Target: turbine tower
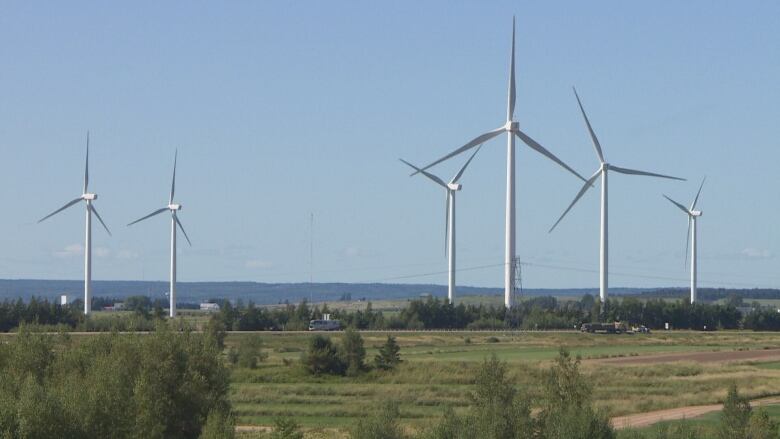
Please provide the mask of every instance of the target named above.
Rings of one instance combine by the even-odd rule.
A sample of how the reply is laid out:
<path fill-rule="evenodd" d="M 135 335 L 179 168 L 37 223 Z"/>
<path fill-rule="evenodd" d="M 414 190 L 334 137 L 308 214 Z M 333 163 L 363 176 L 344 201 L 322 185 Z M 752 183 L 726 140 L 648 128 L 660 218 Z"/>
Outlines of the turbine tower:
<path fill-rule="evenodd" d="M 438 177 L 428 172 L 423 170 L 402 159 L 400 161 L 412 168 L 417 172 L 421 173 L 432 181 L 445 189 L 446 193 L 445 245 L 445 254 L 448 258 L 448 300 L 450 304 L 454 304 L 455 291 L 456 255 L 455 227 L 456 223 L 455 218 L 455 194 L 462 189 L 462 185 L 458 183 L 464 172 L 481 147 L 481 144 L 469 158 L 463 166 L 450 181 L 446 183 Z"/>
<path fill-rule="evenodd" d="M 508 95 L 506 121 L 504 125 L 479 136 L 452 152 L 420 169 L 425 170 L 437 164 L 485 142 L 503 133 L 507 133 L 506 205 L 505 216 L 505 262 L 504 266 L 505 306 L 510 309 L 513 305 L 513 284 L 515 276 L 515 214 L 515 136 L 529 147 L 550 159 L 584 181 L 583 177 L 520 129 L 518 122 L 514 120 L 515 96 L 515 20 L 513 16 L 512 39 L 510 57 Z"/>
<path fill-rule="evenodd" d="M 91 312 L 91 296 L 92 249 L 92 245 L 91 221 L 93 212 L 110 237 L 111 233 L 92 203 L 99 197 L 94 193 L 89 193 L 88 189 L 89 177 L 89 133 L 87 133 L 87 141 L 85 167 L 84 179 L 82 195 L 66 204 L 55 211 L 39 220 L 39 223 L 72 206 L 84 200 L 86 206 L 85 251 L 84 303 L 84 314 L 88 316 Z"/>
<path fill-rule="evenodd" d="M 614 166 L 606 162 L 601 146 L 594 132 L 575 88 L 574 93 L 591 139 L 600 165 L 599 169 L 585 182 L 578 194 L 549 231 L 552 232 L 577 202 L 594 183 L 597 178 L 601 176 L 601 203 L 600 268 L 600 299 L 602 304 L 606 301 L 608 294 L 608 191 L 608 172 L 612 171 L 623 174 L 656 177 L 684 181 L 686 179 L 659 174 Z"/>
<path fill-rule="evenodd" d="M 172 181 L 168 205 L 155 211 L 150 214 L 128 224 L 128 226 L 132 225 L 159 214 L 167 211 L 171 211 L 171 235 L 170 240 L 171 250 L 170 261 L 169 312 L 171 318 L 176 317 L 176 275 L 177 269 L 176 252 L 177 226 L 180 228 L 190 246 L 191 242 L 183 226 L 178 218 L 177 213 L 182 209 L 182 205 L 174 203 L 177 155 L 177 150 L 175 156 Z"/>
<path fill-rule="evenodd" d="M 691 254 L 691 272 L 690 303 L 695 303 L 697 296 L 697 220 L 702 214 L 701 210 L 696 210 L 696 206 L 704 183 L 706 180 L 706 176 L 701 183 L 699 189 L 693 202 L 689 209 L 664 194 L 665 198 L 688 215 L 688 230 L 686 238 L 686 247 L 685 256 L 687 265 L 688 246 L 690 242 Z"/>

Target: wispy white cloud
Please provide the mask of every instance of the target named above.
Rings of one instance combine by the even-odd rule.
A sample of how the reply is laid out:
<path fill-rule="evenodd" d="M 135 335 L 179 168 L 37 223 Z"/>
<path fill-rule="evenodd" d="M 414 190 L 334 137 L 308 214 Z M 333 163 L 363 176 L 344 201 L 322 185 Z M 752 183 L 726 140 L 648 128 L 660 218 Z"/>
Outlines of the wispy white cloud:
<path fill-rule="evenodd" d="M 744 249 L 740 252 L 740 256 L 746 259 L 770 259 L 774 258 L 774 254 L 770 250 L 766 249 L 762 249 L 751 247 L 749 247 Z"/>
<path fill-rule="evenodd" d="M 84 255 L 84 246 L 81 244 L 71 244 L 61 249 L 53 252 L 53 256 L 59 258 L 63 258 L 80 257 Z M 110 257 L 112 253 L 110 249 L 103 247 L 94 247 L 92 251 L 93 256 L 99 258 L 105 258 Z"/>
<path fill-rule="evenodd" d="M 264 260 L 258 259 L 252 259 L 245 261 L 244 267 L 254 269 L 267 269 L 273 267 L 273 263 Z"/>

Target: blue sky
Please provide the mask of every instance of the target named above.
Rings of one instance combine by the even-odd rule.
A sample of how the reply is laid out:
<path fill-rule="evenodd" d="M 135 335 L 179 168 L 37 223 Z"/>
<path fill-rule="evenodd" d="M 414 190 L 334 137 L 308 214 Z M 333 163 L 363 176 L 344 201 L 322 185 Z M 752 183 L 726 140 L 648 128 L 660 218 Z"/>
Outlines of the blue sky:
<path fill-rule="evenodd" d="M 780 31 L 777 26 L 780 4 L 772 1 L 552 2 L 431 1 L 427 2 L 264 2 L 12 2 L 0 6 L 0 197 L 5 200 L 0 221 L 0 278 L 82 278 L 83 211 L 75 207 L 39 225 L 36 220 L 80 194 L 86 130 L 91 131 L 91 188 L 101 196 L 96 205 L 115 236 L 94 229 L 94 279 L 167 279 L 168 223 L 162 216 L 128 228 L 125 224 L 167 203 L 174 149 L 179 148 L 178 200 L 185 206 L 180 216 L 194 244 L 180 247 L 179 278 L 183 281 L 251 280 L 273 282 L 309 280 L 309 214 L 314 213 L 314 281 L 446 283 L 443 250 L 444 200 L 440 189 L 418 177 L 410 178 L 397 157 L 424 164 L 504 122 L 511 16 L 517 14 L 517 118 L 526 132 L 585 175 L 598 166 L 570 88 L 576 85 L 610 163 L 690 178 L 687 184 L 614 174 L 610 180 L 612 286 L 684 285 L 685 216 L 660 197 L 662 192 L 688 204 L 704 174 L 709 177 L 700 202 L 701 286 L 780 287 L 780 230 L 777 226 L 780 150 Z M 528 148 L 518 147 L 518 248 L 526 287 L 596 287 L 598 246 L 598 191 L 589 192 L 552 235 L 546 232 L 580 187 L 577 180 Z M 459 284 L 497 287 L 502 285 L 505 148 L 503 137 L 487 143 L 463 178 L 458 211 Z M 448 179 L 466 157 L 433 169 Z"/>

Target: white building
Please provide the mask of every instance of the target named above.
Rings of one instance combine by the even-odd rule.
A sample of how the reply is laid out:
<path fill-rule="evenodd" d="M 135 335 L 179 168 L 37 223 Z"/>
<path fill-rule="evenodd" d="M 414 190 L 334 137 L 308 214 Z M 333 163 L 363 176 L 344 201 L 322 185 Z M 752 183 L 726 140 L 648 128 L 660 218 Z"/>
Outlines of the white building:
<path fill-rule="evenodd" d="M 212 312 L 216 312 L 220 310 L 220 308 L 219 304 L 215 303 L 200 303 L 200 310 L 203 311 Z"/>

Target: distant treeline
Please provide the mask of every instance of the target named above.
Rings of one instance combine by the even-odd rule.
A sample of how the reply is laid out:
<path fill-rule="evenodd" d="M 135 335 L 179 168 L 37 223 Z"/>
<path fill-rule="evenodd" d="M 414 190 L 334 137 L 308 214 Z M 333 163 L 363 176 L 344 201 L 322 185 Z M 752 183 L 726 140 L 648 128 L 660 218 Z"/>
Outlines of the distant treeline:
<path fill-rule="evenodd" d="M 431 329 L 465 329 L 469 330 L 508 329 L 541 330 L 579 328 L 582 323 L 619 321 L 632 325 L 644 325 L 652 329 L 663 329 L 668 322 L 671 328 L 704 330 L 727 329 L 780 330 L 780 315 L 775 308 L 762 308 L 755 306 L 743 316 L 732 299 L 723 304 L 691 303 L 686 300 L 671 301 L 662 299 L 643 300 L 632 296 L 609 300 L 603 305 L 591 295 L 585 295 L 579 300 L 559 300 L 553 297 L 536 297 L 525 300 L 509 311 L 502 306 L 471 305 L 459 304 L 454 306 L 438 298 L 411 301 L 397 313 L 386 313 L 374 310 L 369 301 L 365 310 L 349 311 L 311 305 L 305 301 L 273 308 L 257 306 L 252 303 L 235 305 L 223 299 L 220 309 L 211 319 L 228 330 L 246 331 L 279 330 L 307 330 L 310 320 L 321 319 L 324 314 L 330 314 L 332 319 L 340 320 L 344 326 L 359 329 L 418 330 Z M 0 331 L 7 332 L 26 324 L 81 331 L 132 331 L 153 329 L 155 320 L 165 318 L 165 302 L 142 296 L 134 296 L 124 299 L 126 313 L 116 315 L 111 318 L 88 318 L 83 315 L 83 304 L 79 301 L 64 306 L 34 297 L 26 302 L 20 299 L 0 302 Z M 114 304 L 111 300 L 98 298 L 92 303 L 95 310 L 102 302 Z"/>
<path fill-rule="evenodd" d="M 697 295 L 700 300 L 709 301 L 714 301 L 732 298 L 737 298 L 745 300 L 759 299 L 780 299 L 780 289 L 744 289 L 722 288 L 697 288 Z M 639 295 L 645 297 L 670 298 L 678 298 L 683 297 L 688 293 L 689 289 L 679 288 L 662 288 L 643 292 Z"/>
<path fill-rule="evenodd" d="M 412 301 L 397 314 L 387 315 L 372 308 L 370 302 L 365 310 L 352 311 L 332 310 L 326 305 L 313 307 L 304 301 L 298 305 L 289 304 L 278 308 L 259 307 L 252 304 L 234 306 L 227 302 L 223 303 L 220 311 L 211 317 L 229 329 L 242 331 L 271 330 L 306 330 L 310 320 L 322 318 L 322 314 L 330 314 L 331 318 L 339 320 L 346 326 L 361 329 L 404 329 L 411 330 L 434 329 L 514 329 L 537 330 L 579 328 L 583 322 L 619 321 L 634 325 L 644 325 L 652 329 L 665 329 L 667 322 L 673 329 L 696 329 L 700 330 L 731 329 L 780 330 L 780 315 L 773 309 L 757 309 L 743 317 L 734 304 L 691 304 L 686 300 L 671 301 L 660 299 L 641 300 L 633 296 L 608 301 L 603 305 L 590 294 L 577 301 L 560 301 L 553 297 L 537 297 L 526 300 L 510 310 L 500 306 L 471 305 L 459 304 L 454 306 L 436 298 Z"/>

